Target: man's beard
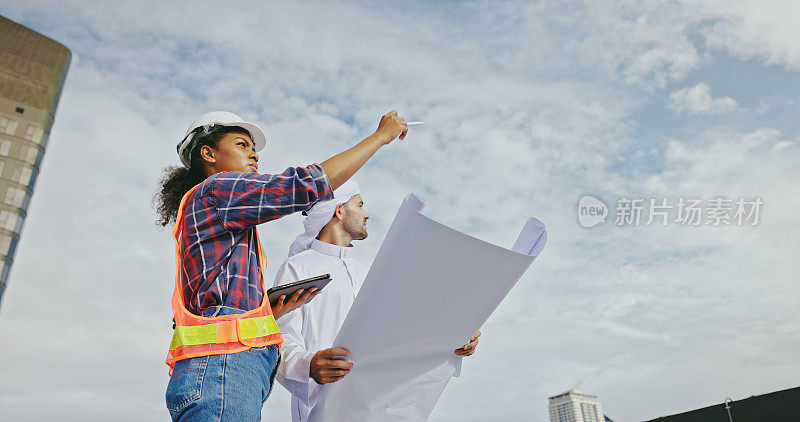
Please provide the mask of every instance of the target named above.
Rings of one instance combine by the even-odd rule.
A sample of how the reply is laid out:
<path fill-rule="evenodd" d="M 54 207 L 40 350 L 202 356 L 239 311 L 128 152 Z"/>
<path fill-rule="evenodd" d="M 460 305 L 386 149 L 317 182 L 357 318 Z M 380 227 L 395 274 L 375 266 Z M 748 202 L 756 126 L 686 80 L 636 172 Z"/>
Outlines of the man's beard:
<path fill-rule="evenodd" d="M 362 220 L 355 218 L 351 219 L 346 219 L 345 221 L 344 230 L 350 235 L 353 240 L 362 240 L 367 237 L 367 233 L 366 226 L 364 225 Z"/>

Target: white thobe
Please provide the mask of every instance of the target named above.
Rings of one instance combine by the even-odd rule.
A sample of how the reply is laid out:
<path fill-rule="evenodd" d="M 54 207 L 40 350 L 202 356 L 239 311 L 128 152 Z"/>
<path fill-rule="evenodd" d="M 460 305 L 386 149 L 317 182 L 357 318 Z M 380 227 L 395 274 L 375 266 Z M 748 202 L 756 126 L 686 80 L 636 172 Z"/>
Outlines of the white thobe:
<path fill-rule="evenodd" d="M 332 281 L 313 299 L 299 308 L 282 316 L 277 322 L 284 340 L 281 350 L 281 359 L 276 378 L 292 395 L 292 421 L 297 422 L 306 421 L 311 409 L 315 405 L 321 386 L 309 377 L 310 361 L 317 352 L 331 347 L 366 276 L 369 268 L 367 264 L 353 258 L 353 247 L 341 247 L 314 239 L 310 248 L 289 258 L 278 271 L 274 285 L 278 286 L 318 275 L 330 273 Z"/>
<path fill-rule="evenodd" d="M 310 361 L 317 352 L 331 347 L 360 289 L 369 269 L 367 264 L 353 257 L 353 247 L 342 247 L 317 240 L 313 240 L 310 248 L 289 258 L 279 269 L 273 286 L 281 285 L 323 274 L 330 274 L 331 280 L 321 293 L 299 308 L 280 317 L 277 322 L 284 340 L 281 349 L 281 359 L 276 378 L 292 395 L 291 408 L 293 422 L 305 422 L 316 402 L 322 386 L 311 378 L 309 373 Z M 462 359 L 458 358 L 455 362 L 454 378 L 460 376 Z"/>

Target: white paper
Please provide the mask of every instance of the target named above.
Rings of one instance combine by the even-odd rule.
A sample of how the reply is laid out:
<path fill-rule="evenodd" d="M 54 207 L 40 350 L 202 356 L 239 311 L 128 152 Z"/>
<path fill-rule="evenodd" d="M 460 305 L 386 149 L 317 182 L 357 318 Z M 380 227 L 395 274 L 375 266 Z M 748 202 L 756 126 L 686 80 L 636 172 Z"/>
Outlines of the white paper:
<path fill-rule="evenodd" d="M 532 218 L 528 220 L 512 250 L 493 245 L 443 225 L 421 214 L 425 201 L 412 194 L 405 198 L 334 343 L 334 347 L 344 347 L 351 351 L 352 371 L 340 381 L 324 385 L 309 420 L 313 422 L 362 421 L 425 421 L 460 362 L 454 351 L 464 345 L 488 318 L 541 251 L 546 242 L 546 229 L 540 221 Z"/>

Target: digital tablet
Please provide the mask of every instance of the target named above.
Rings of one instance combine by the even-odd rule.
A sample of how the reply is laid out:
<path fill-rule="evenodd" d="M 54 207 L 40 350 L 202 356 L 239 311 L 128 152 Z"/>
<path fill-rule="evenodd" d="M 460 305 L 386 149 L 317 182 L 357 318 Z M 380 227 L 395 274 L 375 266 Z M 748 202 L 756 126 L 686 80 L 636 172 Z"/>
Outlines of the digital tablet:
<path fill-rule="evenodd" d="M 283 285 L 277 286 L 269 289 L 267 293 L 269 301 L 272 307 L 276 304 L 280 296 L 285 295 L 287 299 L 297 291 L 297 290 L 302 289 L 306 290 L 315 287 L 319 290 L 323 289 L 331 280 L 330 274 L 324 274 Z"/>

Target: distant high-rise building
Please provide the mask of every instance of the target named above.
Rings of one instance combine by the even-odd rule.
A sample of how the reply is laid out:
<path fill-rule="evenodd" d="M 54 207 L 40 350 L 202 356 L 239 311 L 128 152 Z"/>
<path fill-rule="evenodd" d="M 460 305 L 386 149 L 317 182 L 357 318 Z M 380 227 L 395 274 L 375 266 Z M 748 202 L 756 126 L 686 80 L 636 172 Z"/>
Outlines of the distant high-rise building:
<path fill-rule="evenodd" d="M 63 45 L 0 15 L 0 264 L 2 268 L 0 275 L 0 301 L 3 296 L 31 195 L 38 175 L 71 57 L 70 51 Z"/>
<path fill-rule="evenodd" d="M 549 406 L 550 422 L 604 422 L 605 418 L 603 413 L 602 406 L 596 396 L 584 393 L 578 390 L 571 390 L 555 396 L 549 397 Z"/>

